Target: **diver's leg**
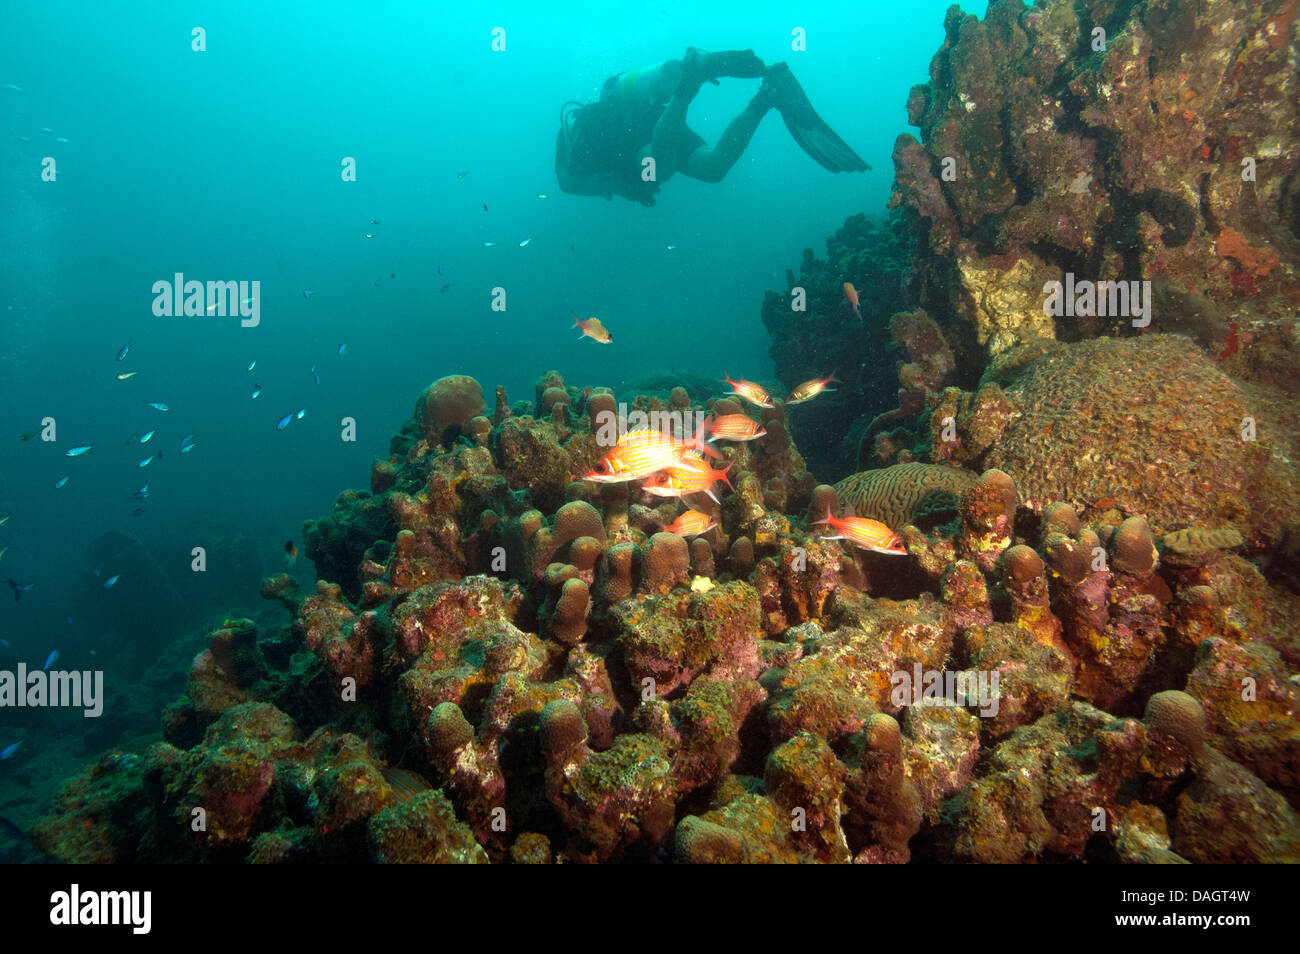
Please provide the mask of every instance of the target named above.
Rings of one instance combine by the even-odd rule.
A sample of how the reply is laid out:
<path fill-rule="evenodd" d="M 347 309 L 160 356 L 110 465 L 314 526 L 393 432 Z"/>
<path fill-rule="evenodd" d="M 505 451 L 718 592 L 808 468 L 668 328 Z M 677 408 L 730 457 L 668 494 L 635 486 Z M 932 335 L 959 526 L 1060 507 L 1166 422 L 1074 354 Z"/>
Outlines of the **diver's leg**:
<path fill-rule="evenodd" d="M 691 101 L 699 91 L 700 84 L 683 82 L 669 100 L 654 129 L 649 153 L 655 160 L 656 182 L 665 182 L 678 171 L 678 160 L 685 144 L 687 135 L 686 116 Z"/>
<path fill-rule="evenodd" d="M 771 99 L 761 94 L 755 96 L 743 111 L 733 119 L 713 146 L 701 146 L 691 153 L 680 170 L 684 175 L 711 183 L 721 182 L 744 152 L 763 117 L 772 106 Z"/>
<path fill-rule="evenodd" d="M 681 81 L 655 126 L 648 155 L 655 157 L 657 181 L 662 183 L 679 171 L 707 181 L 720 181 L 743 152 L 770 103 L 756 113 L 759 96 L 725 130 L 717 145 L 712 150 L 702 147 L 691 154 L 688 165 L 692 165 L 700 152 L 717 153 L 717 158 L 701 157 L 701 167 L 710 172 L 719 168 L 716 179 L 696 174 L 685 168 L 679 169 L 679 160 L 688 141 L 686 119 L 689 106 L 705 81 L 717 83 L 717 76 L 756 77 L 764 75 L 765 65 L 750 50 L 707 53 L 690 47 L 681 63 Z"/>

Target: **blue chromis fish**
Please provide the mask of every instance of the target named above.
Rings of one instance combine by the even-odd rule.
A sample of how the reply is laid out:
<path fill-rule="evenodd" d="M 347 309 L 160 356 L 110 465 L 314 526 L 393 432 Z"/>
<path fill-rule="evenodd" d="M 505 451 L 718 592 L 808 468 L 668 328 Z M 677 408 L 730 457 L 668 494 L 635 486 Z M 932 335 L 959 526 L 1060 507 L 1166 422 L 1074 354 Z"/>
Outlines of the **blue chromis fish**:
<path fill-rule="evenodd" d="M 145 484 L 144 486 L 132 494 L 126 499 L 146 499 L 149 495 L 149 484 Z"/>
<path fill-rule="evenodd" d="M 252 391 L 251 398 L 254 399 L 258 398 L 262 392 L 262 386 L 259 384 L 255 384 L 254 390 Z"/>
<path fill-rule="evenodd" d="M 57 649 L 52 651 L 48 654 L 42 669 L 43 671 L 47 671 L 59 658 L 59 653 Z"/>
<path fill-rule="evenodd" d="M 183 454 L 187 453 L 198 443 L 192 434 L 182 439 L 180 446 L 180 452 Z"/>
<path fill-rule="evenodd" d="M 317 365 L 313 364 L 311 371 L 315 384 L 319 385 L 320 383 L 319 377 L 317 371 Z"/>
<path fill-rule="evenodd" d="M 120 578 L 120 573 L 109 578 L 102 584 L 104 589 L 110 588 L 116 584 Z"/>
<path fill-rule="evenodd" d="M 8 759 L 14 755 L 22 744 L 22 740 L 13 743 L 0 750 L 0 760 Z"/>
<path fill-rule="evenodd" d="M 147 466 L 154 458 L 150 456 L 139 461 L 137 465 L 140 468 Z"/>
<path fill-rule="evenodd" d="M 247 366 L 246 371 L 251 372 L 255 367 L 256 363 L 256 359 L 252 359 Z"/>
<path fill-rule="evenodd" d="M 127 343 L 120 348 L 116 356 L 116 360 L 120 362 L 127 356 L 133 346 L 134 342 L 131 338 Z"/>
<path fill-rule="evenodd" d="M 10 520 L 11 516 L 11 512 L 7 512 L 0 516 L 0 526 L 2 526 Z"/>
<path fill-rule="evenodd" d="M 305 407 L 304 409 L 300 409 L 294 414 L 295 419 L 300 420 L 304 418 L 306 413 Z"/>
<path fill-rule="evenodd" d="M 56 481 L 54 485 L 55 489 L 60 489 L 65 486 L 69 479 L 70 479 L 70 475 L 65 475 Z"/>
<path fill-rule="evenodd" d="M 80 446 L 73 447 L 65 451 L 65 456 L 72 457 L 80 456 L 88 452 L 93 449 L 93 445 L 82 445 Z"/>
<path fill-rule="evenodd" d="M 166 412 L 170 410 L 169 406 L 167 404 L 159 402 L 149 402 L 148 406 L 149 406 L 159 411 Z"/>
<path fill-rule="evenodd" d="M 0 638 L 0 648 L 11 648 L 11 644 L 7 639 Z"/>
<path fill-rule="evenodd" d="M 342 357 L 346 352 L 347 345 L 346 343 L 342 343 L 338 345 L 337 354 Z"/>
<path fill-rule="evenodd" d="M 277 421 L 275 426 L 277 430 L 283 430 L 290 423 L 294 416 L 292 412 L 284 416 Z"/>
<path fill-rule="evenodd" d="M 309 299 L 312 293 L 312 290 L 304 289 L 302 292 L 302 297 L 305 299 Z"/>
<path fill-rule="evenodd" d="M 156 432 L 155 430 L 151 430 L 140 437 L 139 440 L 140 444 L 146 443 L 153 437 Z"/>
<path fill-rule="evenodd" d="M 19 601 L 25 593 L 31 589 L 36 584 L 32 583 L 21 584 L 9 577 L 8 582 L 13 592 L 15 602 Z"/>

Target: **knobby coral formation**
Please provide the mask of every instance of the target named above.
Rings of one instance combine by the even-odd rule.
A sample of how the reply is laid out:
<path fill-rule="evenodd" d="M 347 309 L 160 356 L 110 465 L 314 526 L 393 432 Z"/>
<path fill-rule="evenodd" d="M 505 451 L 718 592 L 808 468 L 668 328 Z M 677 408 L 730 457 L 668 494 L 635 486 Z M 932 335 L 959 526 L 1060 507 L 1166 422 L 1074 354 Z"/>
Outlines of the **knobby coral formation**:
<path fill-rule="evenodd" d="M 685 862 L 1300 862 L 1300 729 L 1297 722 L 1299 440 L 1277 400 L 1297 379 L 1280 371 L 1294 356 L 1300 148 L 1293 62 L 1300 19 L 1291 0 L 1207 7 L 1176 1 L 992 3 L 985 21 L 950 11 L 945 44 L 907 106 L 923 137 L 898 139 L 892 218 L 881 227 L 856 215 L 763 306 L 779 379 L 788 386 L 838 369 L 841 389 L 810 403 L 750 410 L 699 381 L 664 375 L 621 395 L 542 374 L 530 400 L 514 403 L 497 387 L 490 414 L 479 382 L 457 374 L 431 383 L 368 481 L 303 530 L 319 585 L 305 597 L 286 576 L 265 580 L 262 593 L 293 617 L 277 630 L 226 619 L 192 663 L 186 693 L 163 713 L 163 739 L 140 756 L 112 753 L 74 777 L 30 837 L 50 857 L 72 861 Z M 582 481 L 609 448 L 599 429 L 622 400 L 639 413 L 751 415 L 763 437 L 718 445 L 735 491 L 687 499 L 717 525 L 688 541 L 668 530 L 686 502 L 649 494 L 640 484 Z M 1066 319 L 1044 311 L 1044 285 L 1066 277 L 1153 282 L 1151 326 L 1087 315 Z M 858 542 L 824 539 L 826 516 L 862 520 Z M 1230 321 L 1252 329 L 1249 351 L 1219 350 Z M 906 548 L 869 546 L 876 520 Z M 844 282 L 861 293 L 862 321 L 845 302 Z"/>

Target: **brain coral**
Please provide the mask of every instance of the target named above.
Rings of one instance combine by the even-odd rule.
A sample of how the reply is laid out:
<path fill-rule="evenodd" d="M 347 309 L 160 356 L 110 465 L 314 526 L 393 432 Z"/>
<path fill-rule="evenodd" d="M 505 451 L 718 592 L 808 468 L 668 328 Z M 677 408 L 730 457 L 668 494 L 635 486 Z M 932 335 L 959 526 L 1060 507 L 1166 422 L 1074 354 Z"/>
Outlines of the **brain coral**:
<path fill-rule="evenodd" d="M 955 510 L 962 493 L 979 479 L 973 473 L 952 466 L 909 462 L 881 469 L 860 472 L 847 477 L 834 486 L 837 498 L 846 509 L 851 507 L 856 515 L 880 520 L 896 531 L 925 513 L 937 510 Z"/>
<path fill-rule="evenodd" d="M 440 443 L 447 428 L 454 425 L 465 431 L 471 419 L 483 413 L 485 406 L 482 388 L 474 378 L 463 375 L 453 375 L 438 379 L 426 388 L 419 397 L 415 412 L 419 418 L 425 437 L 432 443 Z"/>
<path fill-rule="evenodd" d="M 1287 441 L 1285 432 L 1259 418 L 1260 410 L 1249 405 L 1245 393 L 1190 341 L 1178 336 L 1156 334 L 1130 339 L 1102 338 L 1052 346 L 1026 363 L 1004 389 L 1018 409 L 984 463 L 1010 473 L 1033 509 L 1040 510 L 1049 502 L 1064 500 L 1080 507 L 1109 497 L 1141 509 L 1157 535 L 1182 527 L 1231 525 L 1263 545 L 1275 542 L 1286 519 L 1300 504 L 1300 486 L 1294 466 L 1278 445 Z M 1256 430 L 1253 440 L 1242 438 L 1248 417 Z"/>

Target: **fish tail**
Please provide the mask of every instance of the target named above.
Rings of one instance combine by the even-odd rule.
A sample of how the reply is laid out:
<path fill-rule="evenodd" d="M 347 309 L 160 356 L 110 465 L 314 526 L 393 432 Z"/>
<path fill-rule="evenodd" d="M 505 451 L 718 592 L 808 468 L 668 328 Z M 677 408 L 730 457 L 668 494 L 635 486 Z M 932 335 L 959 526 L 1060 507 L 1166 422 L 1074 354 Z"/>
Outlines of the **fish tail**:
<path fill-rule="evenodd" d="M 721 454 L 707 442 L 713 417 L 709 415 L 704 419 L 691 442 L 690 447 L 714 459 L 721 459 Z"/>
<path fill-rule="evenodd" d="M 732 491 L 734 493 L 735 489 L 727 474 L 734 462 L 734 461 L 728 463 L 721 473 L 720 478 Z"/>

